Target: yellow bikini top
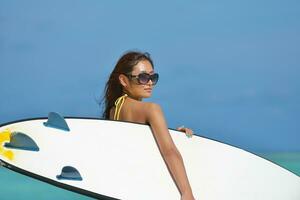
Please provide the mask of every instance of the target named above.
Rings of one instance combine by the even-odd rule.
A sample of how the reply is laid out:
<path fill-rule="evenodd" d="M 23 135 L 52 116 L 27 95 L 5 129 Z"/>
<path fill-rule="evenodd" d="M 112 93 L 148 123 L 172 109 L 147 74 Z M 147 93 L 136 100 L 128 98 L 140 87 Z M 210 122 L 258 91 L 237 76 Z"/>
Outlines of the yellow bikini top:
<path fill-rule="evenodd" d="M 126 97 L 129 95 L 125 94 L 121 96 L 115 101 L 115 107 L 116 105 L 114 116 L 114 120 L 119 120 L 119 117 L 120 111 L 122 107 Z"/>

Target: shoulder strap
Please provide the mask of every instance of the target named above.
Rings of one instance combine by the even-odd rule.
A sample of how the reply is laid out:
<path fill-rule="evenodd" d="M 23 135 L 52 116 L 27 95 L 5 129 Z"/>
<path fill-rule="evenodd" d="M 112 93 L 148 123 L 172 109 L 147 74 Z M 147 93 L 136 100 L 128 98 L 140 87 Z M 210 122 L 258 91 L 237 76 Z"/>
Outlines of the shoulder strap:
<path fill-rule="evenodd" d="M 114 116 L 114 120 L 119 120 L 119 117 L 120 111 L 125 100 L 125 98 L 129 95 L 125 94 L 124 95 L 119 97 L 115 102 L 115 107 L 116 105 Z"/>

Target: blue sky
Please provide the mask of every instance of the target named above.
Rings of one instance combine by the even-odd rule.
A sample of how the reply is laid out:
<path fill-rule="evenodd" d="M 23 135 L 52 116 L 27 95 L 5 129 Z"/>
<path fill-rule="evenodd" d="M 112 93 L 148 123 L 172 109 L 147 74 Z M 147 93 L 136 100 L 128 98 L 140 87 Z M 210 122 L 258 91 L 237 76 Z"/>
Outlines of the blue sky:
<path fill-rule="evenodd" d="M 73 0 L 33 1 L 0 0 L 0 64 L 1 74 L 0 123 L 32 117 L 44 117 L 52 110 L 67 116 L 98 117 L 102 111 L 95 101 L 100 98 L 107 78 L 121 54 L 127 50 L 149 51 L 154 61 L 156 70 L 161 76 L 152 98 L 145 100 L 160 103 L 165 113 L 169 127 L 174 128 L 181 125 L 192 128 L 198 134 L 234 145 L 253 152 L 280 151 L 300 151 L 300 129 L 299 125 L 300 111 L 299 51 L 300 47 L 300 2 L 294 0 L 236 1 L 120 1 Z"/>

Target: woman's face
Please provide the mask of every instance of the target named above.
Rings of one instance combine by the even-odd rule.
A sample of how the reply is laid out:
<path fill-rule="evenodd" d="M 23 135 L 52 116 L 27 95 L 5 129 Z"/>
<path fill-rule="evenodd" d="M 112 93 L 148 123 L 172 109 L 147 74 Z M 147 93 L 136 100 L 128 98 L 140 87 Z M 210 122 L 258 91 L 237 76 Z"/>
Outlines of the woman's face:
<path fill-rule="evenodd" d="M 128 95 L 138 100 L 142 100 L 142 98 L 147 98 L 151 96 L 152 94 L 153 84 L 152 80 L 150 80 L 145 84 L 140 84 L 136 78 L 134 78 L 126 77 L 126 85 L 124 88 L 128 93 Z M 143 60 L 139 62 L 138 63 L 138 64 L 134 66 L 133 70 L 130 74 L 133 76 L 136 76 L 142 73 L 146 73 L 151 75 L 155 73 L 151 64 L 148 60 Z"/>

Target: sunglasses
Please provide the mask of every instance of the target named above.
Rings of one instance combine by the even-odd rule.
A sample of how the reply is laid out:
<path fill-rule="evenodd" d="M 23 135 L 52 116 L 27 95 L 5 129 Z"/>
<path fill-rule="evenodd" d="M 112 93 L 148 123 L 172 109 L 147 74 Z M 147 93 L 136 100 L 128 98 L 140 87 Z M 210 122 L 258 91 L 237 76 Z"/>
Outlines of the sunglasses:
<path fill-rule="evenodd" d="M 159 77 L 158 73 L 151 74 L 151 75 L 147 73 L 141 73 L 137 75 L 125 74 L 131 79 L 135 79 L 137 80 L 139 84 L 143 84 L 144 85 L 148 83 L 150 79 L 152 82 L 154 86 L 158 81 Z"/>

